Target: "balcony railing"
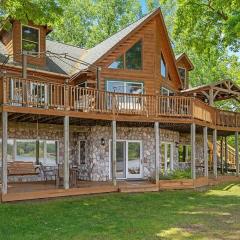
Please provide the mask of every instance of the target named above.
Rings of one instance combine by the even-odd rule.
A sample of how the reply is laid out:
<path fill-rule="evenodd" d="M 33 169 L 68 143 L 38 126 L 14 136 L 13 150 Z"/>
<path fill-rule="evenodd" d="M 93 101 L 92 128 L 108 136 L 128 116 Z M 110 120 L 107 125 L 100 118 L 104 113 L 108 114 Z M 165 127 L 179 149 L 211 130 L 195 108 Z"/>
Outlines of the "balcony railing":
<path fill-rule="evenodd" d="M 139 115 L 147 117 L 145 118 L 157 117 L 168 118 L 168 117 L 197 119 L 214 125 L 229 127 L 240 127 L 240 113 L 222 111 L 207 105 L 199 100 L 193 98 L 180 96 L 160 96 L 141 94 L 132 94 L 116 93 L 103 91 L 64 84 L 45 82 L 20 78 L 4 77 L 2 86 L 3 92 L 3 104 L 12 106 L 40 108 L 46 109 L 65 110 L 80 112 L 90 112 L 106 114 L 127 115 Z"/>

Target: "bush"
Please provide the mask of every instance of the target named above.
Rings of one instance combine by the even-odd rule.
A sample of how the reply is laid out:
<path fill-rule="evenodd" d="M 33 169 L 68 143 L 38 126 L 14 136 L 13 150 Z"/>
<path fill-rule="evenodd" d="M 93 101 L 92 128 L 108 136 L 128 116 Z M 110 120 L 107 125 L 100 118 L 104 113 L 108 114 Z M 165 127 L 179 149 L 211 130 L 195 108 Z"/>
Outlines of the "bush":
<path fill-rule="evenodd" d="M 175 169 L 177 170 L 170 171 L 166 174 L 165 175 L 162 171 L 160 174 L 159 179 L 161 180 L 165 180 L 182 179 L 191 179 L 191 170 L 190 168 L 188 169 L 183 169 L 185 170 L 179 169 Z"/>

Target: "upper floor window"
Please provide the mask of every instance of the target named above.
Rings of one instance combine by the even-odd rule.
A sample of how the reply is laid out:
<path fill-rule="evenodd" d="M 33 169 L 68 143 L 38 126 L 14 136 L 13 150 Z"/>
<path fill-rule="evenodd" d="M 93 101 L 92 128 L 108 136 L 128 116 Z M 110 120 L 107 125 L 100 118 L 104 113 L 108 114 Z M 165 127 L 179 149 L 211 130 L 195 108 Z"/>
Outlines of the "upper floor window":
<path fill-rule="evenodd" d="M 170 90 L 164 87 L 162 87 L 161 90 L 161 95 L 164 96 L 170 96 L 174 95 L 173 91 Z"/>
<path fill-rule="evenodd" d="M 39 51 L 39 29 L 23 25 L 22 28 L 22 52 L 27 53 L 38 53 Z"/>
<path fill-rule="evenodd" d="M 186 69 L 184 68 L 180 68 L 179 66 L 178 70 L 181 80 L 185 80 L 186 78 Z"/>
<path fill-rule="evenodd" d="M 123 69 L 124 67 L 124 59 L 123 55 L 121 56 L 110 65 L 109 68 L 116 69 Z"/>
<path fill-rule="evenodd" d="M 107 83 L 107 91 L 121 93 L 139 94 L 143 94 L 143 83 L 139 82 L 132 82 L 116 80 L 108 80 Z"/>
<path fill-rule="evenodd" d="M 164 78 L 166 78 L 167 72 L 165 60 L 164 59 L 162 54 L 161 56 L 161 67 L 160 65 L 161 76 Z"/>
<path fill-rule="evenodd" d="M 133 69 L 138 70 L 142 69 L 142 43 L 143 42 L 139 41 L 131 48 L 126 52 L 126 68 L 129 69 Z"/>
<path fill-rule="evenodd" d="M 126 53 L 121 56 L 116 60 L 109 65 L 109 68 L 116 69 L 124 69 L 137 70 L 141 70 L 142 68 L 142 41 L 140 40 L 131 47 Z"/>

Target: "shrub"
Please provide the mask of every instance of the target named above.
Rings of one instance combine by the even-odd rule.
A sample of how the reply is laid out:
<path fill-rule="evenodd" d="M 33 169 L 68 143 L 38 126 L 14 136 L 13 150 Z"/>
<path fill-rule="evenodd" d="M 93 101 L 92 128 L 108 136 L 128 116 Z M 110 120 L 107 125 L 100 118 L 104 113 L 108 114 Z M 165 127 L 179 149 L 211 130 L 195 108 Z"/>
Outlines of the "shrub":
<path fill-rule="evenodd" d="M 191 170 L 190 168 L 188 169 L 178 169 L 171 171 L 167 172 L 166 174 L 162 172 L 160 174 L 159 178 L 160 180 L 164 180 L 181 179 L 191 179 Z"/>

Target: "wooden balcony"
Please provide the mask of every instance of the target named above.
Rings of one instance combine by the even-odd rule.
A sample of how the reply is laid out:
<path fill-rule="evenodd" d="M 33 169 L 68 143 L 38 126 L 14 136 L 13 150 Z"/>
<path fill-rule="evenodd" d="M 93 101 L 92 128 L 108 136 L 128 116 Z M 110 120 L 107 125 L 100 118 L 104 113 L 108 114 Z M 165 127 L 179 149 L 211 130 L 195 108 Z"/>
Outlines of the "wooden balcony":
<path fill-rule="evenodd" d="M 171 123 L 190 123 L 194 121 L 198 124 L 205 125 L 222 129 L 235 130 L 240 128 L 240 113 L 224 111 L 211 107 L 199 100 L 190 97 L 176 96 L 169 97 L 141 94 L 131 94 L 115 93 L 104 91 L 63 84 L 11 77 L 3 77 L 3 81 L 1 81 L 2 95 L 2 110 L 13 112 L 66 116 L 67 115 L 74 117 L 89 119 L 95 119 L 127 121 L 152 122 L 157 121 Z"/>

